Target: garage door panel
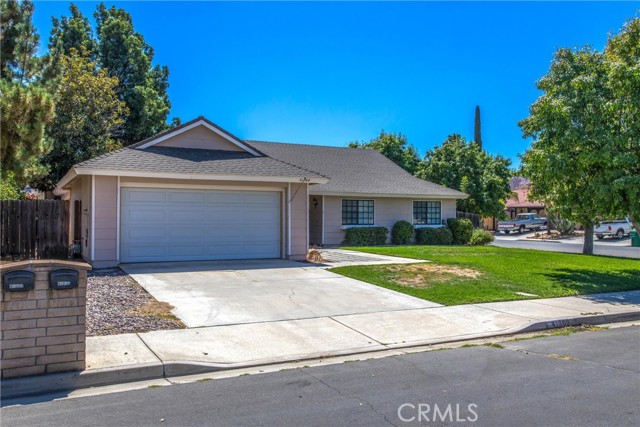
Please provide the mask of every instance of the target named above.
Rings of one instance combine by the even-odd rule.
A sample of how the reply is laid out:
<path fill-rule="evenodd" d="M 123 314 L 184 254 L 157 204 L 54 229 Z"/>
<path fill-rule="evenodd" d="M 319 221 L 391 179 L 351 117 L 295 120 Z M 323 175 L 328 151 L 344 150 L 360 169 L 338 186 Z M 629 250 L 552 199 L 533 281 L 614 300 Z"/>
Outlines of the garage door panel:
<path fill-rule="evenodd" d="M 132 258 L 138 258 L 141 260 L 153 259 L 166 256 L 166 246 L 150 245 L 129 245 L 127 248 L 127 255 Z"/>
<path fill-rule="evenodd" d="M 183 192 L 173 191 L 168 194 L 168 203 L 175 203 L 196 204 L 201 205 L 205 204 L 205 195 L 201 192 L 189 192 L 185 191 Z"/>
<path fill-rule="evenodd" d="M 273 193 L 256 194 L 254 193 L 255 194 L 249 197 L 245 197 L 244 203 L 251 204 L 270 204 L 275 196 L 277 197 L 278 196 Z"/>
<path fill-rule="evenodd" d="M 266 245 L 248 245 L 244 247 L 243 254 L 243 258 L 265 258 L 265 254 L 271 253 L 273 247 Z"/>
<path fill-rule="evenodd" d="M 137 227 L 129 229 L 127 237 L 132 240 L 135 239 L 147 239 L 166 240 L 166 229 L 161 227 Z"/>
<path fill-rule="evenodd" d="M 184 211 L 172 210 L 167 213 L 167 220 L 170 222 L 178 222 L 182 223 L 187 222 L 192 222 L 196 221 L 201 223 L 207 221 L 208 213 L 204 208 L 200 210 L 182 210 Z"/>
<path fill-rule="evenodd" d="M 203 244 L 199 245 L 188 244 L 190 245 L 177 245 L 169 246 L 168 251 L 168 255 L 171 257 L 200 257 L 204 252 L 206 245 Z"/>
<path fill-rule="evenodd" d="M 124 188 L 121 197 L 121 262 L 201 260 L 261 258 L 280 258 L 280 241 L 281 237 L 280 216 L 281 195 L 277 192 L 257 192 L 197 190 L 151 189 Z"/>
<path fill-rule="evenodd" d="M 247 227 L 246 233 L 241 236 L 243 241 L 250 241 L 254 242 L 259 241 L 271 241 L 278 238 L 278 233 L 272 230 L 266 230 L 261 228 L 253 227 Z"/>
<path fill-rule="evenodd" d="M 132 202 L 166 202 L 166 193 L 150 190 L 132 189 L 127 192 L 126 197 L 123 198 L 123 202 L 129 201 Z"/>
<path fill-rule="evenodd" d="M 240 207 L 236 207 L 236 209 L 232 209 L 227 206 L 219 208 L 213 207 L 216 211 L 215 217 L 208 217 L 207 221 L 211 227 L 222 227 L 230 224 L 235 224 L 240 220 L 244 220 L 244 216 L 243 212 L 239 212 Z"/>
<path fill-rule="evenodd" d="M 208 193 L 205 198 L 206 203 L 220 206 L 233 205 L 241 205 L 245 203 L 243 195 L 239 194 L 229 193 Z M 251 194 L 256 194 L 255 192 Z"/>
<path fill-rule="evenodd" d="M 166 216 L 165 212 L 161 210 L 144 208 L 144 209 L 137 208 L 129 209 L 123 219 L 146 222 L 155 220 L 158 221 L 165 220 Z"/>
<path fill-rule="evenodd" d="M 250 211 L 245 212 L 245 220 L 250 223 L 263 223 L 272 222 L 277 216 L 271 211 L 266 210 L 262 209 Z"/>
<path fill-rule="evenodd" d="M 173 227 L 166 230 L 166 234 L 168 239 L 167 242 L 177 242 L 186 239 L 196 242 L 204 241 L 206 236 L 203 236 L 201 228 L 197 228 L 193 227 L 192 228 L 182 227 Z"/>

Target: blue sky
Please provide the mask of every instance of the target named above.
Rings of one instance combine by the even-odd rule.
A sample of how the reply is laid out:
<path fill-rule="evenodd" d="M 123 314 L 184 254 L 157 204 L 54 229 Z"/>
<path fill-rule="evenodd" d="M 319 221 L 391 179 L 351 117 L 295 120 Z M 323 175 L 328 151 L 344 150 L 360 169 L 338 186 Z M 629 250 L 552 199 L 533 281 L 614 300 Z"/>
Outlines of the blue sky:
<path fill-rule="evenodd" d="M 135 27 L 155 50 L 155 63 L 170 66 L 171 115 L 187 120 L 202 114 L 241 138 L 341 146 L 353 140 L 370 140 L 382 129 L 403 133 L 422 154 L 454 132 L 472 139 L 474 106 L 482 108 L 483 139 L 486 150 L 514 159 L 530 145 L 522 137 L 516 122 L 527 116 L 529 106 L 539 95 L 534 82 L 548 70 L 552 54 L 557 48 L 589 45 L 602 50 L 609 33 L 618 31 L 626 18 L 636 16 L 640 2 L 417 2 L 395 3 L 369 2 L 344 3 L 154 2 L 106 2 L 126 9 L 133 17 Z M 68 15 L 68 2 L 36 2 L 35 20 L 45 49 L 53 16 Z M 92 18 L 96 2 L 79 2 L 80 11 Z"/>

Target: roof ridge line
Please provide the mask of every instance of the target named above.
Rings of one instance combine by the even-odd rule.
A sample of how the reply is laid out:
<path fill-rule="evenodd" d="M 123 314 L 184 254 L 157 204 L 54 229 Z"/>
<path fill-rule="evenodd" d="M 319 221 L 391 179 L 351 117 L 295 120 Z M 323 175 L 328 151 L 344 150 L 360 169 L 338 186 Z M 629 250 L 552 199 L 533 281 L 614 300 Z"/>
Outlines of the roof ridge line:
<path fill-rule="evenodd" d="M 253 143 L 276 144 L 283 145 L 306 146 L 323 148 L 336 149 L 363 149 L 365 148 L 357 147 L 339 146 L 327 145 L 309 144 L 299 143 L 287 142 L 275 141 L 255 140 L 251 140 L 244 140 L 249 144 Z"/>
<path fill-rule="evenodd" d="M 275 161 L 288 165 L 288 166 L 292 166 L 303 171 L 305 171 L 328 179 L 332 179 L 327 176 L 315 171 L 302 167 L 298 165 L 281 160 L 265 154 L 264 156 Z"/>

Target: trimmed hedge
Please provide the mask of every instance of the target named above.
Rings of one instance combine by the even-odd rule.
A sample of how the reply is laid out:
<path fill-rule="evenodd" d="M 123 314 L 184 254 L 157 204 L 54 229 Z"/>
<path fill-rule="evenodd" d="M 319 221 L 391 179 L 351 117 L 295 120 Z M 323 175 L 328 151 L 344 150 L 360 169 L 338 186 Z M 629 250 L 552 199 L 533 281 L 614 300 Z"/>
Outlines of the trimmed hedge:
<path fill-rule="evenodd" d="M 382 245 L 386 244 L 388 232 L 387 227 L 356 227 L 352 228 L 347 228 L 345 237 L 344 244 L 354 246 L 367 246 Z"/>
<path fill-rule="evenodd" d="M 409 244 L 413 238 L 414 232 L 414 226 L 410 223 L 406 221 L 402 220 L 397 222 L 396 222 L 392 228 L 391 236 L 391 242 L 396 245 Z"/>
<path fill-rule="evenodd" d="M 494 236 L 488 231 L 478 228 L 474 229 L 469 243 L 472 245 L 486 245 L 490 243 L 494 240 Z"/>
<path fill-rule="evenodd" d="M 447 226 L 451 231 L 453 235 L 453 243 L 461 245 L 467 244 L 470 242 L 474 228 L 472 223 L 470 220 L 461 218 L 447 218 Z"/>
<path fill-rule="evenodd" d="M 416 231 L 416 243 L 423 245 L 451 245 L 453 241 L 453 236 L 451 231 L 447 228 L 417 228 Z"/>

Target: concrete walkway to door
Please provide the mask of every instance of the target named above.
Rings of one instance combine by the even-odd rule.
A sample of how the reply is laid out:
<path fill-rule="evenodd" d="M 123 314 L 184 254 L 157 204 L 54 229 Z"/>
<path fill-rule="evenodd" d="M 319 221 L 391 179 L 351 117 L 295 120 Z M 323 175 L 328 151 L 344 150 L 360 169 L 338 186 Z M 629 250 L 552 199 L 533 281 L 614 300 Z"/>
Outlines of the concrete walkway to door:
<path fill-rule="evenodd" d="M 169 262 L 161 263 L 125 264 L 120 267 L 158 300 L 167 302 L 176 308 L 172 312 L 189 327 L 215 326 L 302 319 L 436 307 L 441 305 L 395 292 L 329 272 L 321 265 L 281 260 L 244 260 L 236 261 Z M 404 263 L 417 261 L 399 258 L 385 257 L 376 263 Z"/>

